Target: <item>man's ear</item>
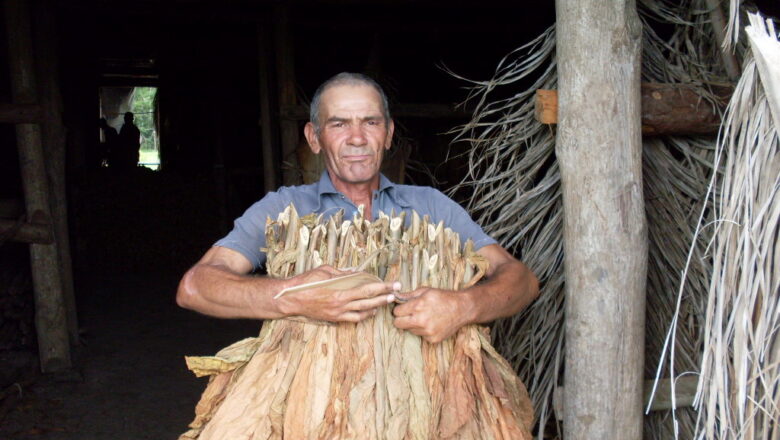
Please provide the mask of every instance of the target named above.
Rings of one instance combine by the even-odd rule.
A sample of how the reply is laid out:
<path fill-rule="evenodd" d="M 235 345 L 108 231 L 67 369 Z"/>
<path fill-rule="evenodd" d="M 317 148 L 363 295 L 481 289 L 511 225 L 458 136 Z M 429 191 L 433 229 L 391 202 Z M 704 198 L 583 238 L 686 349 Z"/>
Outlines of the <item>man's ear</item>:
<path fill-rule="evenodd" d="M 391 118 L 388 127 L 386 141 L 385 145 L 385 149 L 387 150 L 391 149 L 394 130 L 394 123 L 392 119 Z"/>
<path fill-rule="evenodd" d="M 304 134 L 310 148 L 314 154 L 318 154 L 321 150 L 321 145 L 320 147 L 319 141 L 314 125 L 309 121 L 304 128 Z"/>

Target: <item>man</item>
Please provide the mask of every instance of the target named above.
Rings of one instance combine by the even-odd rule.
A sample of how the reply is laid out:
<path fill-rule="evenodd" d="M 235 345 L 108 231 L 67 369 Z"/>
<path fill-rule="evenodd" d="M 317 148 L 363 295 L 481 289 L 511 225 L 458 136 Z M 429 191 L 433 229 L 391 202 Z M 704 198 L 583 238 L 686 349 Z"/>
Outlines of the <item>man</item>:
<path fill-rule="evenodd" d="M 323 153 L 327 170 L 318 183 L 295 187 L 284 187 L 253 205 L 235 224 L 235 228 L 207 252 L 201 260 L 183 276 L 177 292 L 177 301 L 180 306 L 218 317 L 237 318 L 274 319 L 300 315 L 319 320 L 358 322 L 375 314 L 377 308 L 397 300 L 406 301 L 394 308 L 394 324 L 434 343 L 444 340 L 466 324 L 487 322 L 517 313 L 538 295 L 538 282 L 530 270 L 484 233 L 460 206 L 434 189 L 392 184 L 379 172 L 384 152 L 390 148 L 394 129 L 385 94 L 379 85 L 369 78 L 358 74 L 342 73 L 325 82 L 315 93 L 311 107 L 311 121 L 305 125 L 305 136 L 314 154 Z M 433 222 L 443 221 L 464 239 L 473 238 L 478 253 L 490 262 L 486 280 L 468 289 L 457 292 L 426 287 L 405 293 L 397 292 L 399 283 L 374 283 L 348 290 L 336 291 L 316 288 L 287 294 L 274 301 L 273 296 L 284 288 L 345 274 L 327 265 L 288 279 L 247 276 L 262 264 L 265 257 L 259 250 L 265 244 L 264 231 L 266 216 L 274 218 L 292 201 L 302 216 L 311 212 L 331 214 L 343 208 L 347 219 L 362 204 L 368 218 L 376 218 L 379 211 L 415 210 L 422 215 L 429 214 Z"/>
<path fill-rule="evenodd" d="M 134 123 L 134 114 L 131 112 L 126 112 L 124 116 L 124 123 L 120 130 L 118 137 L 119 151 L 117 155 L 118 168 L 129 169 L 134 168 L 138 165 L 140 148 L 140 131 Z"/>

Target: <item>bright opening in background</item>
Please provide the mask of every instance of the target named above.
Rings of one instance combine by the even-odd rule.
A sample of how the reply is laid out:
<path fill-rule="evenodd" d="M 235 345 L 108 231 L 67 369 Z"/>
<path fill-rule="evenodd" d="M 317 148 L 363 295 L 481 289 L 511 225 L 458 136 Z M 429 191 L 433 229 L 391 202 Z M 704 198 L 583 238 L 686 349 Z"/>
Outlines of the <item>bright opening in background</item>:
<path fill-rule="evenodd" d="M 157 87 L 135 87 L 133 95 L 131 109 L 134 115 L 134 121 L 139 130 L 141 135 L 141 139 L 139 159 L 139 165 L 156 171 L 160 166 L 159 143 L 158 136 L 155 127 L 154 101 L 157 91 Z"/>

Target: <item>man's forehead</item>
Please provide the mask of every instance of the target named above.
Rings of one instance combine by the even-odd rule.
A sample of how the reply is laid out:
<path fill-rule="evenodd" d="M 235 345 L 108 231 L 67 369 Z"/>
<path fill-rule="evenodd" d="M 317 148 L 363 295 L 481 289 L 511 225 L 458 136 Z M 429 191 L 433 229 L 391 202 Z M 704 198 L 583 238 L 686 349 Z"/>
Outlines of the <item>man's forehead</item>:
<path fill-rule="evenodd" d="M 321 105 L 321 110 L 347 110 L 351 109 L 358 110 L 371 110 L 381 112 L 381 97 L 377 91 L 369 85 L 359 84 L 338 84 L 330 87 L 322 94 Z"/>

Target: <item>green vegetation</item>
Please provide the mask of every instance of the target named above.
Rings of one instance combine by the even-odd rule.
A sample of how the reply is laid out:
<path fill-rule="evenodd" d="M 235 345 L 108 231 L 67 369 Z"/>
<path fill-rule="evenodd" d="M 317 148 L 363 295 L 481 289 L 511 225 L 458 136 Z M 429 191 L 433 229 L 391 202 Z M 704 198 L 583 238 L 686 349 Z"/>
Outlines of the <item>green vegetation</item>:
<path fill-rule="evenodd" d="M 135 116 L 134 121 L 140 132 L 142 137 L 140 151 L 140 162 L 151 169 L 157 169 L 159 165 L 159 151 L 157 135 L 154 122 L 154 100 L 157 90 L 155 87 L 136 87 L 133 98 L 131 109 Z"/>

